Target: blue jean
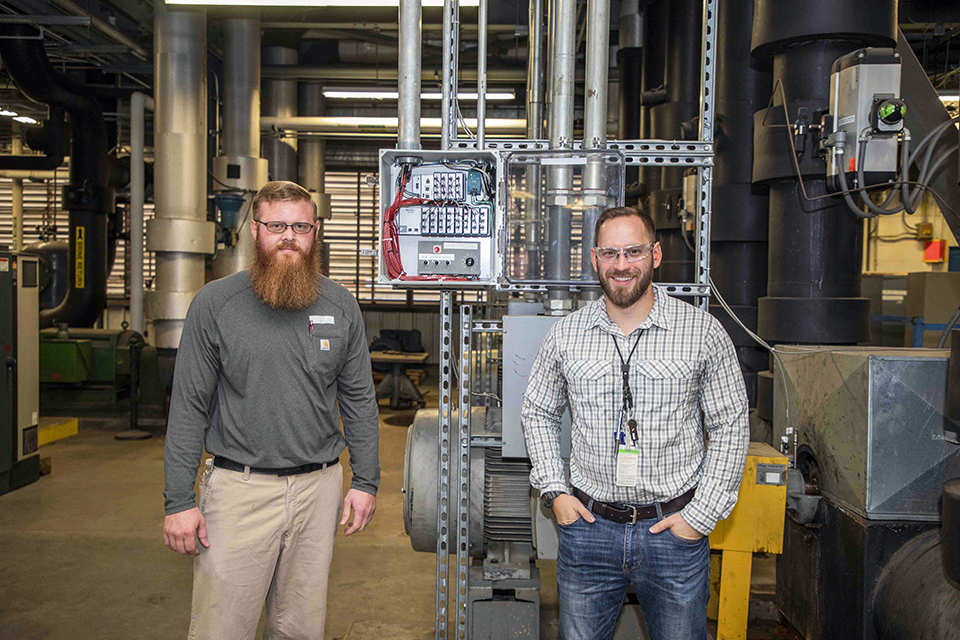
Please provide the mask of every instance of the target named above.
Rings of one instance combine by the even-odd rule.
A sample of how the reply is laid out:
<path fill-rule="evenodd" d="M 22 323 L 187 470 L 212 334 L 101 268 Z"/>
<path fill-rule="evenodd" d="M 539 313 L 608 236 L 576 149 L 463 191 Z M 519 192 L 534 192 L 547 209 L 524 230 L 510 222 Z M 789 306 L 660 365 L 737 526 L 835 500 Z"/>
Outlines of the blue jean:
<path fill-rule="evenodd" d="M 709 594 L 710 550 L 707 536 L 697 541 L 682 540 L 668 529 L 654 535 L 648 531 L 660 518 L 642 520 L 633 525 L 615 523 L 598 516 L 593 524 L 581 519 L 569 525 L 560 525 L 557 575 L 560 607 L 560 636 L 562 640 L 603 640 L 611 638 L 623 604 L 628 584 L 633 585 L 652 640 L 703 640 L 707 639 L 706 610 Z"/>

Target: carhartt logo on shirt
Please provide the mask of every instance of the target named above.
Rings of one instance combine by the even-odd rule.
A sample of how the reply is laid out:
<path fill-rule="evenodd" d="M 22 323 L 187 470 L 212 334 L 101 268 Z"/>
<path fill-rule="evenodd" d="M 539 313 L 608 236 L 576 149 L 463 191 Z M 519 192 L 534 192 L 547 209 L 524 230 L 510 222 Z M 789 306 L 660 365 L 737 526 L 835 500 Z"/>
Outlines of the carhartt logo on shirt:
<path fill-rule="evenodd" d="M 330 341 L 327 339 L 322 339 L 320 343 L 320 347 L 322 351 L 329 351 L 330 349 Z"/>

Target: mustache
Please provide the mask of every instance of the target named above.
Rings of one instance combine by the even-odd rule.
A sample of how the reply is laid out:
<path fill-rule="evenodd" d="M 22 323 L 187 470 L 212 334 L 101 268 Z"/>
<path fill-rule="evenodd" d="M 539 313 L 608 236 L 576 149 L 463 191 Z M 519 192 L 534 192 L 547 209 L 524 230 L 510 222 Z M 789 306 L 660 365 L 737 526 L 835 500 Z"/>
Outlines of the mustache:
<path fill-rule="evenodd" d="M 628 278 L 636 276 L 636 272 L 632 270 L 626 271 L 612 271 L 607 274 L 607 278 Z"/>
<path fill-rule="evenodd" d="M 290 240 L 284 240 L 279 243 L 273 252 L 275 253 L 280 250 L 285 249 L 292 249 L 297 250 L 299 253 L 303 253 L 296 241 Z"/>

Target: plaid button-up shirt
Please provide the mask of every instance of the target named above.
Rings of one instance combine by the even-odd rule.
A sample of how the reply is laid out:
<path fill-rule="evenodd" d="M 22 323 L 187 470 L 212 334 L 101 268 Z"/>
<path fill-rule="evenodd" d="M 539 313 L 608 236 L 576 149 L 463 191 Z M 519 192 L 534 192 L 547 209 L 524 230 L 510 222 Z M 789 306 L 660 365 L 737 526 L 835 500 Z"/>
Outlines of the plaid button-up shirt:
<path fill-rule="evenodd" d="M 748 407 L 743 379 L 731 340 L 715 318 L 688 304 L 676 300 L 654 285 L 655 302 L 646 320 L 628 336 L 609 318 L 602 298 L 557 322 L 546 335 L 532 369 L 523 402 L 522 419 L 527 448 L 532 463 L 531 484 L 542 492 L 569 490 L 560 449 L 560 421 L 564 406 L 569 404 L 572 420 L 571 484 L 600 501 L 645 504 L 668 501 L 697 486 L 695 498 L 680 512 L 686 522 L 705 535 L 711 532 L 719 519 L 727 518 L 736 503 L 749 442 Z M 616 487 L 616 426 L 622 403 L 621 363 L 614 341 L 625 359 L 640 339 L 628 366 L 634 406 L 632 417 L 638 422 L 639 474 L 636 487 Z"/>

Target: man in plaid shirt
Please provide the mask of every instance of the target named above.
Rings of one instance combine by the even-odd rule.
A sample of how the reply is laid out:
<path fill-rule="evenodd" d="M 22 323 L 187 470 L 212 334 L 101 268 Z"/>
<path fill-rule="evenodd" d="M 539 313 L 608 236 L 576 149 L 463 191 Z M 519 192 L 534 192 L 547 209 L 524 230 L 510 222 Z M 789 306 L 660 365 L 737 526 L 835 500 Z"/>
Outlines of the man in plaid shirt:
<path fill-rule="evenodd" d="M 745 387 L 732 342 L 715 317 L 670 297 L 651 281 L 663 257 L 652 218 L 635 208 L 624 207 L 604 211 L 596 223 L 596 246 L 591 255 L 605 296 L 557 322 L 544 339 L 525 393 L 522 417 L 527 448 L 533 465 L 530 480 L 559 524 L 558 579 L 561 639 L 611 638 L 629 582 L 634 585 L 652 640 L 705 640 L 709 579 L 709 544 L 706 536 L 735 506 L 749 441 Z M 565 404 L 572 414 L 572 445 L 569 483 L 560 450 L 560 420 Z"/>

